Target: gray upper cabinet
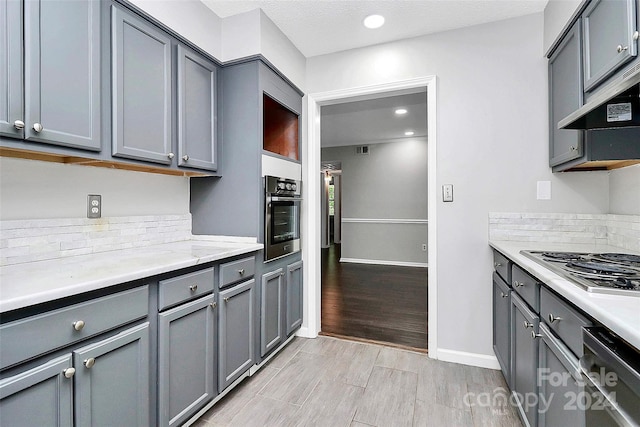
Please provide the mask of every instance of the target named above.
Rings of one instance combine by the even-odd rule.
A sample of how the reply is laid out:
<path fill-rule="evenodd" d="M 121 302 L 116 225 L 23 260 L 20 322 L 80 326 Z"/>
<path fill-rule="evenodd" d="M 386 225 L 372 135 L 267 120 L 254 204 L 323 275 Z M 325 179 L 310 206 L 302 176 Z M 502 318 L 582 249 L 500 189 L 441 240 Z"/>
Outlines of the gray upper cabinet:
<path fill-rule="evenodd" d="M 174 156 L 172 149 L 172 89 L 171 38 L 157 28 L 143 20 L 113 5 L 111 9 L 112 91 L 112 152 L 114 156 L 148 161 L 170 165 Z"/>
<path fill-rule="evenodd" d="M 217 170 L 217 68 L 215 64 L 182 45 L 177 45 L 177 76 L 178 86 L 177 90 L 178 130 L 178 165 L 213 171 Z"/>
<path fill-rule="evenodd" d="M 550 116 L 549 157 L 550 166 L 555 166 L 582 156 L 584 147 L 584 131 L 576 130 L 557 129 L 557 123 L 562 119 L 583 105 L 581 45 L 581 36 L 580 25 L 576 23 L 549 59 L 549 112 Z"/>
<path fill-rule="evenodd" d="M 150 349 L 149 323 L 147 322 L 101 341 L 73 351 L 73 363 L 76 370 L 75 377 L 75 425 L 79 427 L 104 426 L 114 426 L 149 427 L 150 423 L 149 375 L 150 365 L 149 353 Z"/>
<path fill-rule="evenodd" d="M 23 137 L 24 118 L 23 113 L 23 77 L 22 34 L 23 30 L 22 5 L 21 0 L 2 0 L 0 4 L 0 49 L 0 135 L 16 137 Z"/>
<path fill-rule="evenodd" d="M 215 309 L 214 296 L 210 294 L 204 297 L 159 314 L 158 368 L 159 426 L 173 426 L 182 424 L 216 395 L 215 388 L 215 360 L 214 353 Z"/>
<path fill-rule="evenodd" d="M 636 0 L 594 0 L 585 10 L 582 16 L 582 20 L 584 39 L 584 91 L 589 91 L 613 74 L 620 66 L 637 56 L 637 35 L 633 37 L 637 30 L 636 23 Z"/>
<path fill-rule="evenodd" d="M 73 376 L 75 371 L 71 362 L 71 353 L 52 360 L 47 361 L 27 371 L 0 381 L 0 426 L 44 426 L 71 427 L 73 423 Z"/>
<path fill-rule="evenodd" d="M 284 280 L 284 273 L 282 268 L 263 274 L 261 285 L 261 318 L 260 322 L 261 326 L 261 356 L 263 356 L 271 350 L 281 343 L 283 333 L 282 322 L 283 318 L 282 307 Z"/>
<path fill-rule="evenodd" d="M 286 295 L 286 332 L 287 336 L 291 334 L 302 325 L 303 315 L 303 261 L 299 261 L 287 266 Z"/>

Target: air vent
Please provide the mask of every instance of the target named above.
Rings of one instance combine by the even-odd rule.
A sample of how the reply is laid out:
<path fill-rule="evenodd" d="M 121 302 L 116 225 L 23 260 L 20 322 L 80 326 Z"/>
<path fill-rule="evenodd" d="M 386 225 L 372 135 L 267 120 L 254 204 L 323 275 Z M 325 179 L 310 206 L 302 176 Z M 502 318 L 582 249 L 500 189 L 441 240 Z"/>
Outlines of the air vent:
<path fill-rule="evenodd" d="M 369 147 L 367 146 L 356 146 L 356 150 L 355 151 L 357 155 L 368 155 L 369 153 Z"/>

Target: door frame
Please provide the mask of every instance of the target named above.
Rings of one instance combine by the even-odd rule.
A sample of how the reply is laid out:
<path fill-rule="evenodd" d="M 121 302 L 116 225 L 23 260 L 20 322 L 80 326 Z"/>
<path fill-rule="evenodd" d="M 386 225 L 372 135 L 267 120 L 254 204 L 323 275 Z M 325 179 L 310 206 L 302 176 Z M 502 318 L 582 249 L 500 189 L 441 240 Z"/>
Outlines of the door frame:
<path fill-rule="evenodd" d="M 429 356 L 435 359 L 437 355 L 437 233 L 436 220 L 437 195 L 436 178 L 436 125 L 437 77 L 433 75 L 381 84 L 307 94 L 302 108 L 306 107 L 306 121 L 303 121 L 303 131 L 308 139 L 302 147 L 302 168 L 305 198 L 302 204 L 302 252 L 305 265 L 304 272 L 304 321 L 297 335 L 310 338 L 316 338 L 321 327 L 321 230 L 320 205 L 321 125 L 321 107 L 334 104 L 376 98 L 391 91 L 395 94 L 417 92 L 426 88 L 427 96 L 427 113 L 428 169 L 427 173 L 428 227 L 428 263 L 429 267 L 428 304 L 428 341 Z"/>

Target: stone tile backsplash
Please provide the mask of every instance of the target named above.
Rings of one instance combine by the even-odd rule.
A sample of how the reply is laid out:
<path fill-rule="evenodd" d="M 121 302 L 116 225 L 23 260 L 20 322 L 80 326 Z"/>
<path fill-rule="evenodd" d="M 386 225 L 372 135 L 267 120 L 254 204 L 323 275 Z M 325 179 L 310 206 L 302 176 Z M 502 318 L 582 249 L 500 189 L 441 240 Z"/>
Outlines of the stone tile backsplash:
<path fill-rule="evenodd" d="M 587 214 L 538 213 L 489 213 L 489 239 L 494 240 L 529 241 L 567 243 L 606 244 L 629 250 L 640 251 L 640 215 Z"/>
<path fill-rule="evenodd" d="M 0 221 L 0 266 L 8 265 L 116 250 L 187 240 L 191 238 L 191 214 L 183 215 L 135 216 L 93 219 L 73 218 Z"/>

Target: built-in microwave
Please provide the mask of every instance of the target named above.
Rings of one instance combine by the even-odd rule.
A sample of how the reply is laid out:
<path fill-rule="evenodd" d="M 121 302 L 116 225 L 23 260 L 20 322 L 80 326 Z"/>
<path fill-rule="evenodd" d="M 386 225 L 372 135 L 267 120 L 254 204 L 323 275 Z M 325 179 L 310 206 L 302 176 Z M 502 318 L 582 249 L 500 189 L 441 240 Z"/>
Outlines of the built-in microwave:
<path fill-rule="evenodd" d="M 302 200 L 301 181 L 270 176 L 265 176 L 265 211 L 264 246 L 265 262 L 300 251 L 300 217 Z"/>

